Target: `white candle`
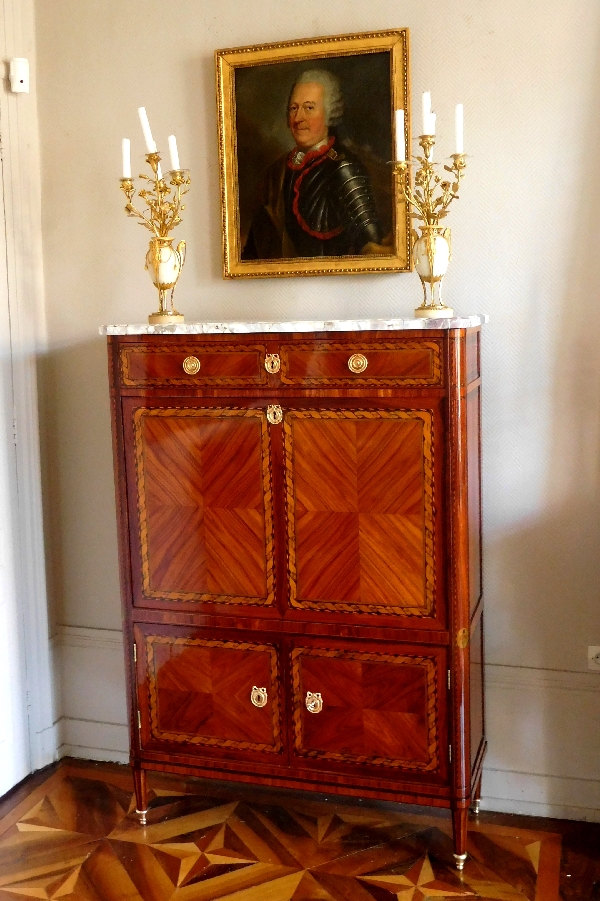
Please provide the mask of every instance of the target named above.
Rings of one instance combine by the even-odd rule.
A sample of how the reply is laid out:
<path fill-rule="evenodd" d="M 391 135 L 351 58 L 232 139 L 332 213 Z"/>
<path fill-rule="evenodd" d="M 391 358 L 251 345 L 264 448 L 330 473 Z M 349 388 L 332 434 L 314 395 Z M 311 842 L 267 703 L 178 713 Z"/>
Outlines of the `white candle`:
<path fill-rule="evenodd" d="M 156 145 L 153 139 L 147 114 L 145 108 L 143 107 L 138 108 L 138 112 L 148 154 L 149 153 L 156 152 Z"/>
<path fill-rule="evenodd" d="M 131 163 L 130 140 L 125 138 L 122 141 L 122 158 L 123 178 L 131 178 Z"/>
<path fill-rule="evenodd" d="M 180 165 L 178 152 L 176 138 L 173 134 L 168 137 L 168 145 L 170 154 L 171 164 L 171 170 L 180 170 Z"/>
<path fill-rule="evenodd" d="M 399 109 L 395 111 L 395 157 L 396 161 L 405 161 L 405 147 L 404 124 L 404 109 Z"/>
<path fill-rule="evenodd" d="M 464 154 L 464 133 L 463 129 L 464 121 L 464 113 L 463 104 L 457 104 L 455 110 L 455 121 L 456 143 L 456 154 Z"/>
<path fill-rule="evenodd" d="M 428 130 L 430 126 L 431 106 L 431 93 L 428 91 L 423 93 L 422 98 L 422 108 L 423 130 L 423 134 L 431 134 Z"/>

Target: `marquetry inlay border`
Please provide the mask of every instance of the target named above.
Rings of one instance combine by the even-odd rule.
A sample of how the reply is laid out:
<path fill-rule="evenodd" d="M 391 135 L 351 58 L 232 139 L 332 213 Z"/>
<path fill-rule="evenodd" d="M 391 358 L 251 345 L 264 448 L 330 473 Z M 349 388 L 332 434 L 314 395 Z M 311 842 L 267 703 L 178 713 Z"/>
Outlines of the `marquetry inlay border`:
<path fill-rule="evenodd" d="M 254 751 L 264 751 L 278 753 L 281 749 L 281 718 L 280 683 L 277 651 L 273 645 L 241 642 L 183 638 L 176 638 L 165 636 L 150 635 L 145 638 L 146 649 L 150 723 L 151 737 L 156 740 Z M 156 662 L 153 647 L 158 644 L 186 646 L 216 647 L 235 650 L 247 650 L 269 654 L 271 683 L 268 689 L 272 725 L 273 743 L 269 744 L 229 739 L 223 739 L 195 734 L 161 731 L 158 724 L 158 704 Z M 249 685 L 248 698 L 249 710 L 256 710 L 251 706 Z"/>
<path fill-rule="evenodd" d="M 394 386 L 402 385 L 406 387 L 435 386 L 443 384 L 442 354 L 441 341 L 409 341 L 400 343 L 338 343 L 282 344 L 280 350 L 282 362 L 281 373 L 281 383 L 293 385 L 318 386 L 334 385 L 369 387 Z M 368 357 L 371 351 L 388 351 L 399 354 L 405 351 L 428 351 L 430 360 L 430 375 L 426 377 L 414 377 L 409 375 L 385 376 L 374 377 L 368 374 L 368 365 L 365 374 L 352 375 L 349 371 L 339 376 L 304 376 L 292 377 L 288 375 L 288 351 L 326 354 L 335 351 L 343 352 L 348 354 L 361 353 Z"/>
<path fill-rule="evenodd" d="M 421 617 L 435 614 L 436 567 L 435 562 L 434 512 L 435 507 L 434 484 L 434 450 L 432 412 L 427 410 L 325 410 L 287 410 L 284 416 L 284 453 L 287 529 L 289 596 L 289 604 L 296 608 L 338 612 L 397 615 Z M 424 503 L 424 574 L 425 602 L 423 606 L 384 605 L 317 600 L 299 599 L 295 523 L 295 501 L 293 439 L 293 420 L 312 419 L 375 420 L 379 419 L 420 420 L 423 425 L 423 460 L 424 474 L 423 481 Z"/>
<path fill-rule="evenodd" d="M 266 384 L 267 374 L 264 368 L 265 346 L 256 344 L 240 346 L 241 345 L 205 344 L 201 345 L 191 342 L 185 345 L 177 344 L 162 344 L 156 348 L 145 345 L 126 345 L 120 348 L 120 365 L 122 384 L 128 387 L 140 387 L 157 385 L 191 387 L 211 385 L 216 386 L 236 386 L 241 387 L 251 385 L 256 386 Z M 183 360 L 190 355 L 197 356 L 202 365 L 202 355 L 208 353 L 212 355 L 226 352 L 239 354 L 250 352 L 256 354 L 256 376 L 206 376 L 201 367 L 197 375 L 186 375 L 183 369 Z M 174 378 L 150 377 L 142 379 L 131 378 L 129 367 L 129 357 L 133 354 L 158 357 L 170 354 L 180 355 L 182 360 L 182 376 Z"/>
<path fill-rule="evenodd" d="M 291 654 L 294 749 L 300 756 L 331 760 L 351 764 L 364 764 L 399 768 L 429 772 L 437 770 L 439 766 L 438 705 L 437 670 L 436 659 L 432 657 L 395 655 L 379 653 L 355 652 L 345 649 L 295 648 Z M 428 762 L 423 762 L 393 758 L 346 754 L 330 751 L 308 749 L 304 748 L 303 726 L 305 716 L 318 716 L 322 714 L 310 714 L 305 710 L 304 689 L 301 676 L 301 658 L 304 656 L 331 658 L 339 658 L 363 662 L 386 663 L 399 666 L 406 665 L 423 667 L 426 671 L 427 697 Z M 313 686 L 310 690 L 320 690 L 323 696 L 324 710 L 327 703 L 326 686 Z"/>
<path fill-rule="evenodd" d="M 152 599 L 269 606 L 275 603 L 275 574 L 272 472 L 268 426 L 265 410 L 221 408 L 200 409 L 190 408 L 151 408 L 141 407 L 134 412 L 134 445 L 141 566 L 143 596 Z M 148 546 L 148 519 L 145 499 L 146 495 L 144 457 L 143 421 L 147 417 L 208 419 L 229 418 L 256 419 L 260 425 L 261 439 L 262 481 L 264 504 L 265 542 L 266 595 L 262 597 L 176 591 L 154 591 L 151 586 Z"/>

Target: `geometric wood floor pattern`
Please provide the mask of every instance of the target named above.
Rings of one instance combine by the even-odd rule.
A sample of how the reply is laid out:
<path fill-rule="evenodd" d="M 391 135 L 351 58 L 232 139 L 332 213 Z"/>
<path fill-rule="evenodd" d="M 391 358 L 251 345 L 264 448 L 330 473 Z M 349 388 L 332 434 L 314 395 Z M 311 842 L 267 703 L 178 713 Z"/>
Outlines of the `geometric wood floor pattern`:
<path fill-rule="evenodd" d="M 447 814 L 424 814 L 395 806 L 324 800 L 307 795 L 278 795 L 270 791 L 226 787 L 153 774 L 149 777 L 151 804 L 146 827 L 137 822 L 130 774 L 126 769 L 71 766 L 63 765 L 0 820 L 0 900 L 53 899 L 60 901 L 333 901 L 424 901 L 436 899 L 493 899 L 503 901 L 558 901 L 561 835 L 469 821 L 469 855 L 462 875 L 453 866 L 450 822 Z"/>

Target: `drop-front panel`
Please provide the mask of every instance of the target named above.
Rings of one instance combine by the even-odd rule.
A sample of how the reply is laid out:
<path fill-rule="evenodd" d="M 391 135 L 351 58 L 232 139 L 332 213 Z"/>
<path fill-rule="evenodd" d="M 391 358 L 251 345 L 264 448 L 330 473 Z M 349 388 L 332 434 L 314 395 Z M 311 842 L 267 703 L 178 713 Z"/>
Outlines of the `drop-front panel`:
<path fill-rule="evenodd" d="M 301 609 L 427 617 L 435 610 L 435 568 L 436 544 L 434 536 L 433 421 L 432 411 L 331 409 L 303 410 L 287 409 L 283 427 L 286 517 L 288 525 L 287 546 L 290 606 Z"/>
<path fill-rule="evenodd" d="M 130 684 L 131 748 L 139 811 L 146 811 L 145 771 L 154 769 L 448 807 L 453 809 L 456 855 L 465 853 L 467 808 L 478 793 L 484 752 L 481 625 L 479 414 L 480 407 L 479 328 L 463 329 L 292 335 L 110 336 L 109 351 L 127 664 Z"/>
<path fill-rule="evenodd" d="M 263 411 L 256 410 L 170 406 L 140 406 L 129 398 L 125 405 L 129 435 L 128 475 L 135 488 L 136 531 L 135 552 L 139 562 L 136 572 L 140 577 L 135 593 L 135 603 L 143 605 L 148 600 L 201 603 L 270 605 L 274 604 L 274 530 L 271 482 L 272 477 L 267 420 Z"/>

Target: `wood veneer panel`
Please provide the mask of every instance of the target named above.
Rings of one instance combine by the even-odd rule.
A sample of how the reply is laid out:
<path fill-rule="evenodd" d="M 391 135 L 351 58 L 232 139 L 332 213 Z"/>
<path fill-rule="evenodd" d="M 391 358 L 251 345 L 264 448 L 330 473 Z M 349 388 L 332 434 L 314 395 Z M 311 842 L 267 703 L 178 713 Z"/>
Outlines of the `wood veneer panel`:
<path fill-rule="evenodd" d="M 433 443 L 432 412 L 425 410 L 286 410 L 284 421 L 286 496 L 288 524 L 289 602 L 293 608 L 347 612 L 400 614 L 406 616 L 431 616 L 435 609 L 435 569 Z"/>
<path fill-rule="evenodd" d="M 148 770 L 211 778 L 219 777 L 229 781 L 306 791 L 318 791 L 341 796 L 371 798 L 400 803 L 429 805 L 446 809 L 452 806 L 451 792 L 447 782 L 432 774 L 398 769 L 349 764 L 297 756 L 295 767 L 271 764 L 271 758 L 261 754 L 259 762 L 250 763 L 240 752 L 231 753 L 219 752 L 217 765 L 215 755 L 204 754 L 203 749 L 179 751 L 171 745 L 172 752 L 167 756 L 159 750 L 145 750 L 140 764 Z"/>
<path fill-rule="evenodd" d="M 440 767 L 440 729 L 441 708 L 439 678 L 441 653 L 433 649 L 427 654 L 407 654 L 375 653 L 344 648 L 296 647 L 291 654 L 294 746 L 296 754 L 318 759 L 427 772 L 437 771 Z M 321 712 L 311 713 L 306 708 L 306 692 L 320 693 L 323 705 Z"/>
<path fill-rule="evenodd" d="M 429 386 L 442 385 L 441 342 L 436 340 L 424 341 L 407 340 L 383 343 L 372 343 L 366 339 L 361 342 L 322 342 L 281 344 L 281 384 L 309 386 L 327 386 L 337 384 L 364 386 Z M 361 373 L 353 373 L 348 366 L 349 357 L 357 352 L 367 357 L 367 368 Z"/>
<path fill-rule="evenodd" d="M 133 466 L 137 487 L 137 511 L 143 597 L 157 599 L 269 605 L 274 603 L 273 517 L 269 444 L 265 412 L 260 410 L 140 407 L 133 414 L 134 441 Z"/>
<path fill-rule="evenodd" d="M 468 491 L 469 549 L 469 580 L 470 610 L 472 615 L 482 594 L 481 535 L 482 522 L 481 515 L 481 475 L 480 452 L 480 438 L 481 392 L 479 387 L 474 387 L 467 396 L 466 409 L 468 458 L 467 469 Z"/>
<path fill-rule="evenodd" d="M 470 542 L 471 534 L 469 518 L 469 439 L 467 413 L 468 393 L 464 388 L 466 351 L 465 331 L 457 330 L 450 333 L 448 341 L 448 375 L 449 379 L 446 482 L 448 498 L 448 518 L 446 527 L 449 540 L 448 592 L 450 604 L 451 652 L 451 705 L 452 785 L 455 801 L 454 812 L 457 848 L 464 848 L 463 838 L 466 825 L 464 816 L 471 790 L 469 645 L 470 637 Z"/>
<path fill-rule="evenodd" d="M 195 387 L 203 385 L 242 386 L 266 384 L 267 376 L 264 366 L 265 346 L 260 344 L 243 347 L 235 345 L 216 346 L 202 342 L 188 342 L 184 344 L 162 344 L 151 346 L 144 344 L 122 346 L 120 353 L 120 372 L 123 385 L 128 387 L 169 386 Z M 201 367 L 195 375 L 188 375 L 183 368 L 183 361 L 190 356 L 197 357 Z"/>
<path fill-rule="evenodd" d="M 250 751 L 277 752 L 281 751 L 281 722 L 280 681 L 277 651 L 273 645 L 246 641 L 225 641 L 160 634 L 144 635 L 144 675 L 148 688 L 149 745 L 154 741 L 193 746 L 209 746 Z M 251 693 L 254 686 L 266 689 L 268 696 L 267 704 L 259 709 L 251 703 Z"/>

